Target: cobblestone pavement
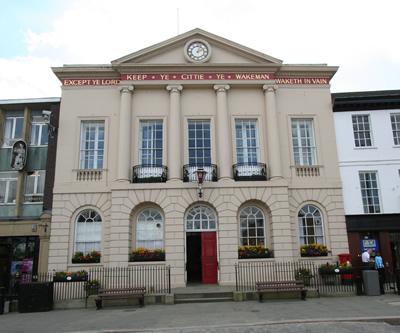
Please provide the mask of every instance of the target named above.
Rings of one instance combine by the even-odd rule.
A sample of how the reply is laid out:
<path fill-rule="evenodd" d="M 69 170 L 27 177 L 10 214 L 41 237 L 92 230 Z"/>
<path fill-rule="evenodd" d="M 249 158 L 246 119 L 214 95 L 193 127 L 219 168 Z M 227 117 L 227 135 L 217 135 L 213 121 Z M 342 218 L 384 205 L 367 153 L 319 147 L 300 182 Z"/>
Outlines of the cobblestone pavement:
<path fill-rule="evenodd" d="M 0 316 L 0 333 L 48 333 L 85 332 L 173 332 L 184 333 L 227 332 L 231 333 L 242 332 L 330 332 L 372 333 L 385 332 L 400 332 L 400 311 L 400 297 L 396 295 L 384 295 L 386 296 L 333 297 L 311 298 L 306 301 L 294 300 L 285 300 L 267 301 L 261 304 L 255 301 L 241 302 L 165 305 L 146 306 L 143 308 L 130 307 L 120 308 L 105 308 L 99 311 L 92 309 L 80 309 L 33 313 L 11 313 Z M 373 322 L 364 322 L 373 318 Z M 386 323 L 381 321 L 387 319 Z"/>

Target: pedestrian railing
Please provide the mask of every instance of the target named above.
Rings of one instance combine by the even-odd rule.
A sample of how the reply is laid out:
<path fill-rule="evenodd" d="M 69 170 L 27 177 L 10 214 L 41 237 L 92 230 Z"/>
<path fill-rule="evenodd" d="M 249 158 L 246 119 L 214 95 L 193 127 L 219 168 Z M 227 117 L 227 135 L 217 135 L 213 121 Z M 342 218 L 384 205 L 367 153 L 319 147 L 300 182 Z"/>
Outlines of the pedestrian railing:
<path fill-rule="evenodd" d="M 362 289 L 361 270 L 356 267 L 350 269 L 342 270 L 338 269 L 332 270 L 321 269 L 321 265 L 316 264 L 310 261 L 277 262 L 267 261 L 246 261 L 235 264 L 236 286 L 236 291 L 255 291 L 255 286 L 256 282 L 281 281 L 287 281 L 297 279 L 303 280 L 308 289 L 314 289 L 321 295 L 362 294 Z M 386 278 L 384 284 L 385 292 L 398 292 L 396 276 L 393 272 L 386 272 Z"/>
<path fill-rule="evenodd" d="M 57 301 L 75 299 L 83 299 L 90 293 L 95 293 L 98 288 L 108 288 L 106 289 L 120 288 L 146 287 L 146 294 L 167 294 L 171 292 L 170 271 L 170 266 L 154 264 L 148 265 L 137 265 L 126 267 L 94 267 L 87 270 L 87 279 L 84 281 L 54 281 L 54 300 Z M 38 273 L 37 282 L 50 282 L 54 280 L 55 272 Z"/>

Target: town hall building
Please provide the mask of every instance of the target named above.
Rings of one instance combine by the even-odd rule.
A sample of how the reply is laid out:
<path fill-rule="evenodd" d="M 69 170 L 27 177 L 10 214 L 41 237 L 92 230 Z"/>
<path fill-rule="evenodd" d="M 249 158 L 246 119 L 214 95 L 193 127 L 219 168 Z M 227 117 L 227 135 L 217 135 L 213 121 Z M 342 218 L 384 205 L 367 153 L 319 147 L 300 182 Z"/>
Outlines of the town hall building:
<path fill-rule="evenodd" d="M 312 259 L 301 257 L 300 246 L 307 244 L 322 244 L 328 248 L 327 256 L 311 258 L 322 263 L 337 259 L 337 254 L 349 252 L 338 163 L 329 83 L 338 68 L 325 65 L 289 65 L 278 59 L 199 29 L 195 29 L 116 60 L 106 65 L 66 65 L 52 69 L 62 83 L 62 92 L 49 253 L 49 269 L 70 271 L 96 266 L 125 266 L 159 263 L 171 266 L 171 282 L 173 287 L 184 286 L 191 282 L 212 283 L 226 285 L 235 283 L 235 264 L 248 260 L 279 261 Z M 248 259 L 255 254 L 260 254 L 258 259 Z"/>

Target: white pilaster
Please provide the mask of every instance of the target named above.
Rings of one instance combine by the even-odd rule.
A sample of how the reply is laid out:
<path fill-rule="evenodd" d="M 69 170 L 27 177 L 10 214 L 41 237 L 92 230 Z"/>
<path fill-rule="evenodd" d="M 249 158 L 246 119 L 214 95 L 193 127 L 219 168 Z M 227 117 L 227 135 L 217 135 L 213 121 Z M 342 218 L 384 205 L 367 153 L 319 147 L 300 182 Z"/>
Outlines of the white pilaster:
<path fill-rule="evenodd" d="M 217 95 L 217 154 L 218 158 L 219 178 L 222 179 L 232 178 L 231 167 L 232 169 L 232 158 L 231 154 L 232 148 L 232 144 L 230 126 L 230 121 L 228 111 L 227 95 L 227 91 L 230 89 L 230 85 L 214 85 L 214 89 Z"/>
<path fill-rule="evenodd" d="M 129 181 L 129 173 L 131 166 L 131 156 L 130 152 L 131 142 L 131 105 L 132 93 L 135 87 L 131 86 L 125 86 L 120 89 L 121 94 L 120 99 L 119 128 L 118 153 L 118 161 L 117 176 L 117 180 L 125 181 Z"/>
<path fill-rule="evenodd" d="M 169 85 L 165 88 L 170 92 L 170 107 L 168 121 L 168 152 L 167 156 L 168 176 L 169 180 L 181 180 L 181 170 L 182 166 L 181 157 L 181 152 L 182 142 L 180 142 L 181 134 L 180 104 L 180 93 L 183 88 L 181 85 Z"/>
<path fill-rule="evenodd" d="M 267 131 L 268 165 L 270 178 L 278 177 L 282 177 L 281 161 L 280 150 L 281 149 L 279 137 L 279 125 L 277 111 L 276 109 L 275 92 L 278 86 L 274 85 L 263 85 L 265 100 L 266 119 Z"/>

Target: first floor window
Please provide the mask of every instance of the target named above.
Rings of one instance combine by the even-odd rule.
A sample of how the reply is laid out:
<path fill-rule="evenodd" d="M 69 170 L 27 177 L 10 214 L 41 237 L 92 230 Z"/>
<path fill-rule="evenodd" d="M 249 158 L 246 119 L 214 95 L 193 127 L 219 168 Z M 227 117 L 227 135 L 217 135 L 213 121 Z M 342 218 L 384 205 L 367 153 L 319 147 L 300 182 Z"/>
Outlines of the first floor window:
<path fill-rule="evenodd" d="M 163 219 L 161 213 L 157 210 L 152 208 L 143 210 L 138 216 L 136 227 L 136 248 L 157 249 L 163 249 L 164 246 L 163 241 Z"/>
<path fill-rule="evenodd" d="M 1 172 L 0 175 L 0 204 L 15 204 L 16 200 L 17 177 L 17 172 Z"/>
<path fill-rule="evenodd" d="M 30 141 L 30 145 L 35 146 L 44 146 L 48 144 L 48 126 L 47 124 L 43 122 L 42 117 L 34 117 L 31 126 Z"/>
<path fill-rule="evenodd" d="M 302 207 L 298 214 L 298 219 L 300 234 L 300 245 L 314 244 L 316 243 L 320 244 L 324 244 L 323 227 L 323 221 L 322 216 L 320 210 L 316 206 L 308 204 Z"/>
<path fill-rule="evenodd" d="M 354 136 L 355 143 L 355 147 L 368 147 L 372 146 L 372 139 L 371 132 L 369 115 L 352 115 L 353 132 Z"/>
<path fill-rule="evenodd" d="M 264 215 L 261 209 L 252 205 L 241 210 L 239 215 L 240 221 L 240 246 L 265 246 L 265 222 Z"/>
<path fill-rule="evenodd" d="M 154 166 L 162 166 L 163 140 L 163 124 L 161 120 L 141 120 L 140 123 L 140 138 L 139 159 L 141 165 Z"/>
<path fill-rule="evenodd" d="M 400 145 L 400 113 L 394 113 L 396 114 L 391 114 L 391 121 L 392 131 L 393 135 L 394 145 Z"/>
<path fill-rule="evenodd" d="M 43 200 L 44 189 L 45 179 L 45 171 L 43 170 L 39 170 L 27 175 L 25 181 L 25 202 L 42 202 Z"/>
<path fill-rule="evenodd" d="M 377 171 L 360 171 L 359 173 L 361 193 L 363 205 L 364 213 L 369 214 L 380 213 L 379 186 L 378 188 Z"/>
<path fill-rule="evenodd" d="M 256 120 L 242 119 L 237 119 L 235 122 L 236 142 L 237 162 L 239 164 L 252 165 L 257 164 L 258 160 L 259 148 L 258 139 L 257 122 Z"/>
<path fill-rule="evenodd" d="M 22 138 L 22 133 L 23 123 L 24 117 L 6 116 L 5 121 L 4 136 L 4 140 L 3 145 L 6 146 L 12 146 L 15 141 Z"/>
<path fill-rule="evenodd" d="M 80 169 L 103 169 L 104 149 L 104 121 L 83 121 L 81 125 L 81 131 L 80 154 Z M 129 143 L 126 144 L 129 146 Z"/>
<path fill-rule="evenodd" d="M 211 165 L 211 144 L 210 121 L 208 120 L 188 120 L 188 141 L 189 165 L 194 166 L 207 166 Z"/>
<path fill-rule="evenodd" d="M 78 252 L 88 253 L 92 251 L 101 251 L 102 227 L 102 221 L 101 217 L 95 210 L 91 209 L 86 209 L 79 213 L 76 220 L 75 241 L 75 252 L 80 251 Z"/>
<path fill-rule="evenodd" d="M 292 119 L 292 141 L 295 165 L 316 165 L 316 151 L 314 135 L 313 123 L 313 119 Z"/>

